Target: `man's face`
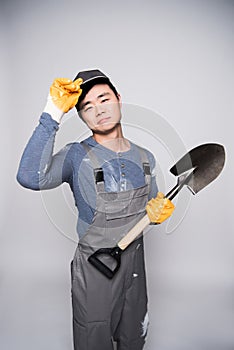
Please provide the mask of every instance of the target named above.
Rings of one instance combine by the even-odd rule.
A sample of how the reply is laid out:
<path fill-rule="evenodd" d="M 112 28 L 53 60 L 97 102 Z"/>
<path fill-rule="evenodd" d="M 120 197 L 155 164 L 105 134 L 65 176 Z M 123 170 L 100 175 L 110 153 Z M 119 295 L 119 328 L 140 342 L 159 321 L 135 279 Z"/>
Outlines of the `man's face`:
<path fill-rule="evenodd" d="M 95 133 L 106 134 L 113 129 L 120 123 L 121 117 L 121 106 L 120 97 L 118 94 L 118 99 L 108 84 L 98 84 L 91 88 L 80 105 L 81 109 L 81 116 L 84 121 L 91 130 Z"/>

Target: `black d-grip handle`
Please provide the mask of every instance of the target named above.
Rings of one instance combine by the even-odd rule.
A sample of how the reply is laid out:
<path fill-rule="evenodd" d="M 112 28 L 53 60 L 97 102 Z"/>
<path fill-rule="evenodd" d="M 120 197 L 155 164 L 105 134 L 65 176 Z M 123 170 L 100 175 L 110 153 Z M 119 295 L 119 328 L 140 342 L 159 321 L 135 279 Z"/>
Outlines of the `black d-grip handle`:
<path fill-rule="evenodd" d="M 112 279 L 119 268 L 121 263 L 121 255 L 122 251 L 120 247 L 115 247 L 113 248 L 101 248 L 99 249 L 90 256 L 89 255 L 88 261 L 97 269 L 107 277 L 107 278 Z M 104 255 L 102 254 L 108 255 L 114 259 L 117 264 L 113 270 L 103 263 L 99 258 L 99 256 Z"/>

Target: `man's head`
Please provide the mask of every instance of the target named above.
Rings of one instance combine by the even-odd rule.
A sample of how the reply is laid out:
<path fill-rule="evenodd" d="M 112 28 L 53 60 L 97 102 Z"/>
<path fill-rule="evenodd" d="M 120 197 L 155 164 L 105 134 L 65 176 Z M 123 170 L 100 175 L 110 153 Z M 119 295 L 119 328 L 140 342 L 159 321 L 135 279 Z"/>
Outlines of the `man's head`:
<path fill-rule="evenodd" d="M 116 96 L 118 99 L 118 93 L 116 89 L 113 85 L 110 80 L 104 73 L 97 69 L 94 70 L 82 71 L 78 73 L 74 80 L 80 78 L 84 81 L 81 85 L 82 93 L 79 98 L 78 102 L 75 106 L 78 112 L 79 113 L 81 109 L 81 102 L 82 102 L 89 91 L 94 85 L 101 84 L 106 84 L 109 86 Z"/>
<path fill-rule="evenodd" d="M 81 72 L 77 75 L 75 79 L 82 78 L 83 82 L 81 85 L 82 93 L 80 97 L 76 106 L 79 115 L 87 125 L 94 133 L 99 134 L 107 134 L 117 127 L 119 125 L 121 118 L 121 103 L 120 96 L 108 77 L 98 70 L 93 70 L 91 71 L 87 71 Z"/>

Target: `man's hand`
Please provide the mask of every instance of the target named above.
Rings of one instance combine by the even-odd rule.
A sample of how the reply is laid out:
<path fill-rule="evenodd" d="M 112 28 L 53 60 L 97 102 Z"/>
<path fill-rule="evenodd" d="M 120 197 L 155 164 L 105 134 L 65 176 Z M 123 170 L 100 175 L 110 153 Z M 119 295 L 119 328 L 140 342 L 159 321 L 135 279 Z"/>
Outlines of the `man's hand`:
<path fill-rule="evenodd" d="M 171 216 L 171 215 L 174 210 L 175 206 L 174 205 L 169 199 L 165 198 L 163 193 L 159 192 L 158 191 L 157 197 L 152 199 L 147 203 L 146 210 L 148 215 L 151 222 L 156 223 L 161 223 Z"/>
<path fill-rule="evenodd" d="M 65 78 L 56 78 L 50 88 L 50 95 L 53 102 L 59 109 L 66 113 L 67 112 L 77 104 L 78 100 L 79 97 L 82 92 L 82 90 L 80 87 L 81 83 L 82 85 L 83 80 L 79 78 L 73 82 L 72 80 Z"/>
<path fill-rule="evenodd" d="M 71 109 L 77 104 L 79 96 L 81 95 L 82 91 L 80 87 L 83 81 L 81 78 L 75 80 L 75 81 L 65 78 L 58 78 L 53 81 L 53 83 L 50 88 L 50 91 L 44 111 L 45 112 L 50 114 L 52 118 L 59 123 L 64 113 L 68 112 Z"/>

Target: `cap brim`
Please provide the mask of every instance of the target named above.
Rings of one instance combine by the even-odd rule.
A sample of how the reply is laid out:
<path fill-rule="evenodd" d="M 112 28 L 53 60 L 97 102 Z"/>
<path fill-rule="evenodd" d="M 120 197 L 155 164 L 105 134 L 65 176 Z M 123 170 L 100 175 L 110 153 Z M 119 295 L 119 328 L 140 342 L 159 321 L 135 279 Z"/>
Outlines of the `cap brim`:
<path fill-rule="evenodd" d="M 98 76 L 91 78 L 87 80 L 80 85 L 81 89 L 84 88 L 92 86 L 99 83 L 99 84 L 103 82 L 109 82 L 109 79 L 106 77 L 101 76 Z"/>

